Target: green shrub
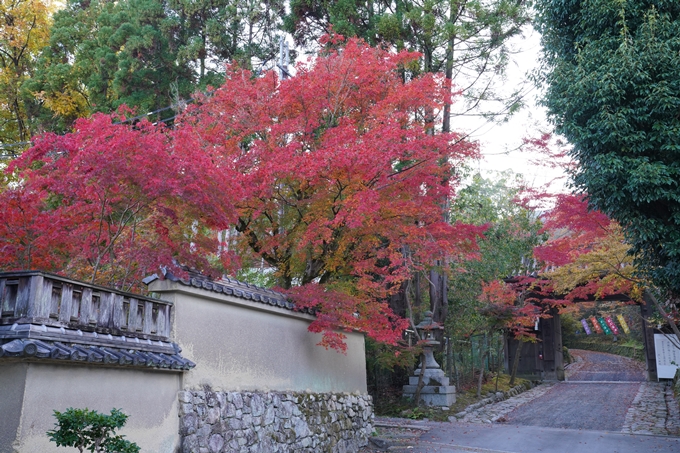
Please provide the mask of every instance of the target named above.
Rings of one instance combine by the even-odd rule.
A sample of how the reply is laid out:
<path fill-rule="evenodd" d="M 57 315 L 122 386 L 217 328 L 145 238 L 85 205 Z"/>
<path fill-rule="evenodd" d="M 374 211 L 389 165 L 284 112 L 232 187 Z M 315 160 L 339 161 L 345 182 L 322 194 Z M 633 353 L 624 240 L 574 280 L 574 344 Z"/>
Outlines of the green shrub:
<path fill-rule="evenodd" d="M 50 440 L 56 442 L 57 446 L 76 447 L 81 453 L 86 450 L 95 453 L 137 453 L 141 450 L 135 443 L 125 440 L 123 435 L 114 435 L 115 431 L 125 425 L 128 416 L 116 408 L 112 409 L 110 415 L 101 414 L 94 410 L 69 408 L 64 412 L 53 411 L 56 418 L 55 429 L 47 432 Z"/>

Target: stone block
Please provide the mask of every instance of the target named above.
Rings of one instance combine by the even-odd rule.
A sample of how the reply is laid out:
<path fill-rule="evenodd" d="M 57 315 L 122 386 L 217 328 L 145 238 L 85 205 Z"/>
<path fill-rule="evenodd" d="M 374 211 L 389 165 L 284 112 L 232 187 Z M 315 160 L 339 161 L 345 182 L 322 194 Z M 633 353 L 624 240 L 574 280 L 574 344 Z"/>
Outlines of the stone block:
<path fill-rule="evenodd" d="M 455 386 L 426 386 L 421 389 L 421 399 L 424 404 L 428 406 L 450 406 L 454 404 L 456 400 Z M 413 398 L 416 392 L 417 386 L 409 385 L 405 385 L 403 388 L 405 397 L 409 398 Z"/>
<path fill-rule="evenodd" d="M 180 404 L 180 433 L 183 439 L 181 452 L 201 453 L 235 452 L 270 452 L 301 451 L 307 452 L 326 451 L 333 453 L 356 451 L 360 445 L 365 445 L 372 430 L 372 401 L 367 395 L 353 394 L 327 394 L 297 393 L 217 392 L 206 388 L 200 392 L 186 392 L 181 395 L 182 400 L 190 402 Z"/>
<path fill-rule="evenodd" d="M 208 444 L 209 451 L 212 453 L 219 453 L 221 452 L 224 445 L 224 439 L 221 435 L 217 434 L 213 434 L 210 438 Z"/>

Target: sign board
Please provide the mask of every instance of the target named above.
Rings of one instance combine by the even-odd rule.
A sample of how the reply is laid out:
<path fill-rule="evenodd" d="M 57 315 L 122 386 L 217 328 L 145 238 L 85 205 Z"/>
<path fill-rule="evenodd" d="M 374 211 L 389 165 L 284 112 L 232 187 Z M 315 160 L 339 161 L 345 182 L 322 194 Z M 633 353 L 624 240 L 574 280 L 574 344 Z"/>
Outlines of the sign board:
<path fill-rule="evenodd" d="M 671 334 L 666 335 L 662 334 L 654 334 L 654 340 L 656 356 L 657 372 L 658 378 L 673 379 L 678 368 L 680 368 L 680 342 L 675 335 Z"/>

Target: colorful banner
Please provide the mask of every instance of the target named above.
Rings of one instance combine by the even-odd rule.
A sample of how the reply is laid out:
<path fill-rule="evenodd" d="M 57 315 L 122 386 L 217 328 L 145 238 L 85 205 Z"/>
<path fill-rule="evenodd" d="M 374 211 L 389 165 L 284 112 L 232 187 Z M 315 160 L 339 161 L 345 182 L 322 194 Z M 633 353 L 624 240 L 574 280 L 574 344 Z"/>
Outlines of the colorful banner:
<path fill-rule="evenodd" d="M 630 330 L 624 318 L 621 314 L 620 314 L 616 316 L 618 321 L 622 328 L 624 332 L 624 333 L 629 334 L 630 332 Z"/>
<path fill-rule="evenodd" d="M 614 335 L 619 335 L 619 331 L 616 325 L 611 317 L 606 317 L 605 320 L 606 323 L 609 327 L 610 328 Z"/>
<path fill-rule="evenodd" d="M 598 318 L 597 319 L 598 323 L 599 323 L 603 330 L 606 335 L 610 335 L 612 333 L 610 328 L 608 327 L 606 323 L 602 317 Z"/>
<path fill-rule="evenodd" d="M 595 317 L 594 316 L 590 318 L 590 320 L 596 333 L 598 334 L 602 334 L 603 333 L 603 329 L 602 328 Z"/>
<path fill-rule="evenodd" d="M 587 322 L 586 319 L 582 319 L 581 322 L 585 331 L 587 335 L 591 335 L 592 333 L 592 332 L 589 327 Z"/>

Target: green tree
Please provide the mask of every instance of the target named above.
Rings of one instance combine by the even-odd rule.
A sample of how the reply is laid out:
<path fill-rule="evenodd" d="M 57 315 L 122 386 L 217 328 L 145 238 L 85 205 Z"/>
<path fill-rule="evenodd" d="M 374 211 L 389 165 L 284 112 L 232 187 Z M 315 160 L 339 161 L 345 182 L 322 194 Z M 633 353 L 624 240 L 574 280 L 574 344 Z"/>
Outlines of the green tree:
<path fill-rule="evenodd" d="M 102 414 L 94 410 L 69 408 L 64 412 L 54 411 L 54 415 L 57 420 L 55 429 L 47 432 L 51 441 L 55 442 L 57 446 L 76 447 L 80 453 L 86 450 L 95 453 L 139 453 L 140 449 L 135 443 L 125 440 L 123 435 L 114 435 L 115 431 L 123 427 L 129 417 L 118 409 L 112 409 L 110 415 Z"/>
<path fill-rule="evenodd" d="M 180 62 L 190 63 L 202 82 L 220 85 L 224 74 L 224 64 L 235 61 L 242 67 L 252 69 L 252 60 L 254 56 L 260 63 L 273 59 L 278 51 L 278 38 L 282 18 L 285 14 L 285 0 L 277 0 L 264 2 L 252 0 L 169 0 L 169 6 L 173 12 L 170 16 L 172 30 L 179 42 L 178 54 Z"/>
<path fill-rule="evenodd" d="M 481 365 L 490 355 L 494 337 L 505 331 L 507 320 L 519 316 L 513 311 L 523 309 L 512 307 L 517 295 L 513 293 L 509 303 L 491 304 L 488 297 L 484 298 L 484 288 L 529 267 L 528 259 L 534 247 L 544 239 L 540 232 L 541 224 L 534 211 L 517 202 L 522 186 L 521 177 L 505 171 L 493 179 L 484 178 L 478 174 L 474 175 L 469 185 L 460 191 L 451 211 L 452 221 L 488 226 L 483 238 L 478 241 L 479 253 L 476 259 L 459 260 L 454 262 L 449 276 L 449 289 L 448 294 L 449 316 L 445 323 L 446 333 L 451 340 L 450 344 L 457 345 L 459 340 L 469 339 L 471 335 L 485 335 L 480 357 Z M 453 363 L 453 351 L 447 351 L 449 368 Z M 479 374 L 478 393 L 481 389 L 483 366 Z"/>
<path fill-rule="evenodd" d="M 42 68 L 25 88 L 36 97 L 32 115 L 45 130 L 58 130 L 70 127 L 74 119 L 97 111 L 109 112 L 124 104 L 136 107 L 143 113 L 171 105 L 174 91 L 187 97 L 192 89 L 195 78 L 189 68 L 177 64 L 177 46 L 164 31 L 169 21 L 167 7 L 157 0 L 127 0 L 119 2 L 70 0 L 64 9 L 55 14 L 49 46 L 43 52 L 40 64 Z"/>
<path fill-rule="evenodd" d="M 451 335 L 458 337 L 470 334 L 486 323 L 479 311 L 479 299 L 484 284 L 513 275 L 523 268 L 534 247 L 542 241 L 543 237 L 539 232 L 541 225 L 534 212 L 518 203 L 516 199 L 520 191 L 521 183 L 519 176 L 506 172 L 500 174 L 498 179 L 493 180 L 485 178 L 478 174 L 473 177 L 471 183 L 461 191 L 452 208 L 451 220 L 480 225 L 489 225 L 483 238 L 478 241 L 480 255 L 475 259 L 455 262 L 449 280 L 449 301 L 451 317 L 448 327 Z"/>
<path fill-rule="evenodd" d="M 27 114 L 21 91 L 22 84 L 34 75 L 36 68 L 36 59 L 39 52 L 47 43 L 49 35 L 50 18 L 48 2 L 39 0 L 1 0 L 0 5 L 0 143 L 7 144 L 27 140 L 30 136 L 29 126 L 27 122 Z"/>
<path fill-rule="evenodd" d="M 542 34 L 544 58 L 545 103 L 558 132 L 564 135 L 573 146 L 570 153 L 579 165 L 573 175 L 575 188 L 587 194 L 590 205 L 619 222 L 637 258 L 638 268 L 672 299 L 680 295 L 680 156 L 680 118 L 677 113 L 680 107 L 680 2 L 667 0 L 572 1 L 540 0 L 537 4 L 539 29 Z"/>
<path fill-rule="evenodd" d="M 64 8 L 55 14 L 49 44 L 41 54 L 38 71 L 24 86 L 24 92 L 31 101 L 28 116 L 33 120 L 35 132 L 69 130 L 75 119 L 96 112 L 109 113 L 124 104 L 143 114 L 177 104 L 178 100 L 190 98 L 195 91 L 208 85 L 219 86 L 223 80 L 226 62 L 236 61 L 241 66 L 250 67 L 252 59 L 262 62 L 273 59 L 278 47 L 276 35 L 283 10 L 283 1 L 265 2 L 227 0 L 211 1 L 165 0 L 123 0 L 116 2 L 101 0 L 68 0 Z M 162 119 L 174 116 L 165 111 L 154 118 Z"/>
<path fill-rule="evenodd" d="M 356 0 L 291 0 L 291 13 L 286 19 L 286 27 L 301 45 L 317 41 L 319 36 L 330 31 L 331 26 L 335 32 L 348 36 L 357 36 L 374 45 L 392 45 L 398 49 L 414 50 L 422 53 L 422 71 L 444 73 L 447 79 L 454 82 L 468 100 L 468 108 L 477 108 L 483 100 L 500 100 L 496 92 L 508 61 L 508 39 L 520 34 L 523 26 L 530 22 L 528 3 L 520 0 L 376 0 L 368 2 Z M 506 114 L 518 105 L 516 93 L 502 100 L 507 104 L 500 109 Z M 450 111 L 447 107 L 443 121 L 443 131 L 450 131 Z"/>

